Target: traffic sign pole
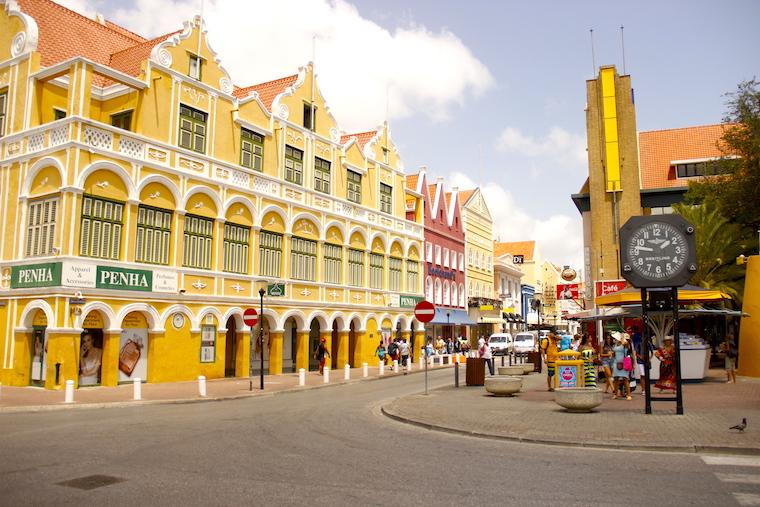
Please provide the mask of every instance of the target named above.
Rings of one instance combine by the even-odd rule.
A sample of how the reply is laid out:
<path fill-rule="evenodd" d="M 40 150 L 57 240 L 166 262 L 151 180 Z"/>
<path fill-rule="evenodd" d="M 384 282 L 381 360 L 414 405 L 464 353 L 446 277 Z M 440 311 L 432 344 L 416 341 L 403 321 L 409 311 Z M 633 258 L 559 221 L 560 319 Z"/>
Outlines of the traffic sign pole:
<path fill-rule="evenodd" d="M 435 313 L 435 306 L 431 303 L 425 300 L 418 303 L 415 307 L 414 313 L 415 317 L 418 321 L 423 323 L 424 336 L 423 341 L 425 364 L 425 395 L 428 395 L 428 364 L 429 360 L 427 342 L 426 324 L 433 320 Z"/>
<path fill-rule="evenodd" d="M 250 326 L 250 342 L 249 365 L 249 390 L 252 391 L 252 382 L 254 358 L 254 341 L 255 337 L 254 332 L 254 327 L 258 321 L 258 316 L 255 308 L 247 308 L 243 314 L 243 318 L 244 324 Z M 263 388 L 263 378 L 262 380 L 262 390 Z"/>

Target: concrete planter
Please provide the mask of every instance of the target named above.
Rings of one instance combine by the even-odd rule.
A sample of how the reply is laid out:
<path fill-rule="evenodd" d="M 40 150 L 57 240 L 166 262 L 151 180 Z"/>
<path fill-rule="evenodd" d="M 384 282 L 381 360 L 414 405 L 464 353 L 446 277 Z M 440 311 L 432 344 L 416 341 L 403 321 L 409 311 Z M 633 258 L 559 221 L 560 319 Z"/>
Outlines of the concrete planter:
<path fill-rule="evenodd" d="M 521 365 L 523 368 L 523 374 L 529 374 L 533 372 L 534 370 L 534 364 L 532 363 L 524 363 Z"/>
<path fill-rule="evenodd" d="M 496 396 L 511 396 L 521 390 L 522 384 L 522 379 L 518 377 L 502 376 L 490 377 L 485 379 L 485 389 L 490 393 Z"/>
<path fill-rule="evenodd" d="M 523 375 L 523 365 L 516 365 L 514 366 L 508 366 L 498 367 L 498 375 Z"/>
<path fill-rule="evenodd" d="M 602 403 L 603 399 L 602 391 L 591 387 L 583 387 L 581 388 L 563 388 L 555 390 L 555 402 L 559 405 L 565 408 L 568 412 L 577 413 L 587 413 Z"/>

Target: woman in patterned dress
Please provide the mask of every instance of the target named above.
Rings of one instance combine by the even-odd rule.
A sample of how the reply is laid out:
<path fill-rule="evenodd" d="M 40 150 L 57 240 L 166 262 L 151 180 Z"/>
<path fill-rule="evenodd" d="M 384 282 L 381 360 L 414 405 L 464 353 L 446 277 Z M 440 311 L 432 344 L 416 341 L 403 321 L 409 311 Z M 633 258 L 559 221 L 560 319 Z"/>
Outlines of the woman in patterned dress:
<path fill-rule="evenodd" d="M 656 351 L 655 355 L 660 361 L 659 379 L 655 385 L 661 392 L 664 390 L 674 391 L 676 387 L 675 368 L 675 350 L 672 336 L 666 336 L 663 341 L 663 346 Z"/>
<path fill-rule="evenodd" d="M 594 360 L 596 357 L 596 353 L 587 334 L 584 333 L 580 341 L 580 344 L 578 349 L 584 361 L 584 383 L 585 387 L 591 387 L 596 388 L 596 371 Z"/>

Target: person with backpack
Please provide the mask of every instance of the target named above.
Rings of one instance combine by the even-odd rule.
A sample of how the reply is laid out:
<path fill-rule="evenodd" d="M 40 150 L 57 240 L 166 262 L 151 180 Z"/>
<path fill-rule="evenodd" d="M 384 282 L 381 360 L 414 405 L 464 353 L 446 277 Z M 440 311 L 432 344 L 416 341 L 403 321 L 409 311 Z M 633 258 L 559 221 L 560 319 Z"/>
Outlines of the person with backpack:
<path fill-rule="evenodd" d="M 326 357 L 330 357 L 329 351 L 327 349 L 325 344 L 327 339 L 321 338 L 315 350 L 314 354 L 314 358 L 319 361 L 319 374 L 321 375 L 323 374 Z"/>
<path fill-rule="evenodd" d="M 388 347 L 388 349 L 389 361 L 398 360 L 399 344 L 395 341 L 391 341 L 391 342 Z"/>
<path fill-rule="evenodd" d="M 408 374 L 406 370 L 407 369 L 409 356 L 410 352 L 409 346 L 405 339 L 401 338 L 399 346 L 399 351 L 401 359 L 401 364 L 404 371 L 404 375 Z"/>
<path fill-rule="evenodd" d="M 384 363 L 386 362 L 386 349 L 384 345 L 382 339 L 376 349 L 375 355 L 379 358 L 378 359 Z"/>
<path fill-rule="evenodd" d="M 738 348 L 732 334 L 729 334 L 721 345 L 721 349 L 725 354 L 725 367 L 727 378 L 726 383 L 736 383 L 736 359 L 738 356 Z"/>

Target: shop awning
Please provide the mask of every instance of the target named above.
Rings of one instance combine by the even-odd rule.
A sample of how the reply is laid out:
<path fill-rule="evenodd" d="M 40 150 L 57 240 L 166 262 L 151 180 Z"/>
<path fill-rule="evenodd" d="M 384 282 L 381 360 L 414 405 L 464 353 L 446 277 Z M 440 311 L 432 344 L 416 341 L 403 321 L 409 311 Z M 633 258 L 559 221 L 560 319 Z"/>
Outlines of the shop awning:
<path fill-rule="evenodd" d="M 682 287 L 678 288 L 678 299 L 680 304 L 685 304 L 699 302 L 704 302 L 730 300 L 730 296 L 720 291 L 708 289 L 701 287 L 691 285 L 687 285 Z M 612 306 L 636 303 L 641 304 L 641 290 L 631 287 L 623 290 L 594 298 L 596 306 Z M 660 291 L 658 288 L 653 290 Z"/>
<path fill-rule="evenodd" d="M 480 318 L 477 323 L 503 324 L 506 322 L 505 319 L 496 317 L 480 317 Z"/>
<path fill-rule="evenodd" d="M 455 325 L 474 325 L 476 323 L 470 319 L 468 314 L 464 310 L 460 310 L 448 308 L 436 308 L 434 319 L 429 323 L 433 324 L 444 325 L 448 324 Z"/>

